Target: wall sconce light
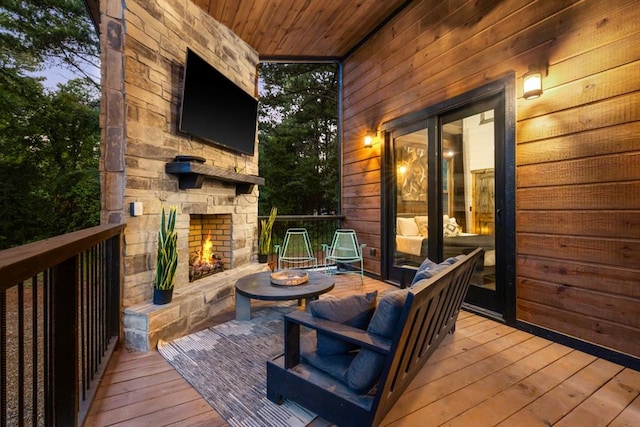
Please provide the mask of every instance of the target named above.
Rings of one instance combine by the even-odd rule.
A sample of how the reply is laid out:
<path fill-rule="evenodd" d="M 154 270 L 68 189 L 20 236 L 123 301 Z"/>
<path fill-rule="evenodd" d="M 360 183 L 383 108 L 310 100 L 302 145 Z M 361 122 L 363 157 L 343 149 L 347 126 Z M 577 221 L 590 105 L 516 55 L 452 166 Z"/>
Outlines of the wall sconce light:
<path fill-rule="evenodd" d="M 538 98 L 543 93 L 542 88 L 542 71 L 540 67 L 529 65 L 529 71 L 523 75 L 523 96 L 526 100 Z"/>
<path fill-rule="evenodd" d="M 367 148 L 371 148 L 373 144 L 373 140 L 374 138 L 371 134 L 367 134 L 364 138 L 364 147 Z"/>

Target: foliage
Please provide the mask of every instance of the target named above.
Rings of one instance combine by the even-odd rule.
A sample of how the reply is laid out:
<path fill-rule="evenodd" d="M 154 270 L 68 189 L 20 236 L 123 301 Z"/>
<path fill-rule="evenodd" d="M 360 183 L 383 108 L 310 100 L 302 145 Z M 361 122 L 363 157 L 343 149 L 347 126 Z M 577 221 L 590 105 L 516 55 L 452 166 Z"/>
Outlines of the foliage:
<path fill-rule="evenodd" d="M 64 67 L 98 87 L 98 83 L 85 71 L 91 68 L 96 68 L 99 63 L 99 42 L 97 32 L 89 17 L 83 0 L 3 0 L 0 4 L 0 38 L 2 53 L 7 55 L 4 66 L 27 63 L 31 72 L 53 65 Z"/>
<path fill-rule="evenodd" d="M 271 244 L 272 230 L 277 214 L 277 208 L 272 206 L 268 219 L 261 219 L 261 229 L 259 239 L 259 249 L 258 247 L 259 254 L 266 255 L 270 254 Z"/>
<path fill-rule="evenodd" d="M 98 224 L 100 208 L 100 183 L 98 169 L 100 133 L 99 122 L 99 95 L 95 83 L 85 78 L 70 81 L 52 90 L 43 87 L 41 78 L 34 77 L 33 73 L 42 70 L 45 65 L 62 64 L 74 69 L 81 66 L 82 61 L 98 62 L 98 40 L 82 0 L 54 0 L 32 1 L 2 0 L 0 7 L 0 205 L 7 208 L 0 220 L 0 250 Z"/>
<path fill-rule="evenodd" d="M 262 85 L 260 96 L 259 149 L 259 166 L 261 175 L 265 178 L 265 185 L 260 188 L 259 213 L 265 216 L 270 206 L 278 206 L 280 214 L 313 214 L 334 213 L 338 210 L 337 97 L 338 67 L 334 64 L 262 64 L 260 70 Z"/>
<path fill-rule="evenodd" d="M 157 262 L 154 288 L 161 290 L 173 289 L 178 260 L 177 241 L 177 231 L 175 231 L 176 213 L 176 206 L 171 206 L 169 211 L 168 220 L 163 206 L 162 210 L 160 231 L 158 233 Z"/>
<path fill-rule="evenodd" d="M 100 207 L 100 183 L 98 169 L 100 133 L 99 124 L 99 103 L 92 88 L 83 81 L 73 81 L 59 86 L 56 92 L 45 93 L 42 86 L 27 79 L 22 92 L 8 94 L 0 82 L 0 92 L 7 95 L 4 100 L 14 108 L 0 110 L 0 205 L 11 206 L 6 215 L 0 218 L 0 249 L 13 246 L 99 224 Z M 27 98 L 20 94 L 29 91 L 31 97 Z"/>

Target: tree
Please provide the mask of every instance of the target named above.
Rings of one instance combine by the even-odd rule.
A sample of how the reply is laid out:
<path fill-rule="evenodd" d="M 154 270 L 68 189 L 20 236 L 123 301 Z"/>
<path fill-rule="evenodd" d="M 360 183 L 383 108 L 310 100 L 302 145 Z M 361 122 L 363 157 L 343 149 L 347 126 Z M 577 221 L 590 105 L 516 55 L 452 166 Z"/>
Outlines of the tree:
<path fill-rule="evenodd" d="M 0 205 L 6 208 L 0 218 L 0 249 L 9 247 L 94 225 L 99 224 L 100 198 L 98 165 L 99 151 L 99 101 L 96 83 L 81 73 L 87 63 L 98 63 L 98 40 L 82 0 L 62 0 L 18 1 L 0 0 Z M 55 90 L 46 90 L 41 83 L 32 73 L 43 69 L 46 64 L 65 65 L 83 77 L 60 86 Z"/>
<path fill-rule="evenodd" d="M 0 43 L 4 54 L 22 64 L 29 64 L 29 71 L 35 71 L 51 65 L 62 66 L 99 88 L 99 83 L 86 71 L 99 65 L 99 39 L 82 0 L 0 0 Z"/>
<path fill-rule="evenodd" d="M 260 191 L 259 212 L 265 216 L 272 206 L 277 206 L 279 214 L 311 214 L 334 213 L 338 210 L 337 100 L 338 67 L 334 64 L 263 64 L 260 69 L 262 88 L 260 95 L 259 149 L 259 167 L 265 182 Z"/>
<path fill-rule="evenodd" d="M 0 112 L 0 205 L 10 207 L 0 219 L 0 248 L 5 248 L 99 224 L 100 202 L 100 191 L 98 167 L 100 130 L 99 125 L 99 101 L 93 88 L 83 80 L 73 80 L 50 93 L 45 93 L 42 88 L 31 91 L 32 98 L 28 100 L 17 97 L 12 101 L 15 106 L 20 106 L 19 110 Z"/>

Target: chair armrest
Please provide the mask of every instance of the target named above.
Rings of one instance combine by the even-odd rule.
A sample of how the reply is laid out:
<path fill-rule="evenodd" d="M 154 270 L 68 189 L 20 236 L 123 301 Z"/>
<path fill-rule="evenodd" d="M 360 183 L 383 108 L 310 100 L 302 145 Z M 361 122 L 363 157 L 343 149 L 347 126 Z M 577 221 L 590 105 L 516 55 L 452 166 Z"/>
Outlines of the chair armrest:
<path fill-rule="evenodd" d="M 312 316 L 309 312 L 295 311 L 285 316 L 285 331 L 287 328 L 287 323 L 295 323 L 324 333 L 334 338 L 336 338 L 382 354 L 388 354 L 391 346 L 391 340 L 378 335 L 369 333 L 365 330 L 359 329 L 351 326 Z"/>
<path fill-rule="evenodd" d="M 274 250 L 276 254 L 279 254 L 280 253 L 280 249 L 281 245 L 275 244 L 274 246 Z"/>

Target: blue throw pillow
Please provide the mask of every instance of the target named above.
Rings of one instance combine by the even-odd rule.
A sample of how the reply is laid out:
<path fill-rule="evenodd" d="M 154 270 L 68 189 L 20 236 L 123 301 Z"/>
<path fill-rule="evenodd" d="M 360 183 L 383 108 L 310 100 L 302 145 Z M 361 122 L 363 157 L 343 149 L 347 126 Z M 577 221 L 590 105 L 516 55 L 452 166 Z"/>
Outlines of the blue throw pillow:
<path fill-rule="evenodd" d="M 365 329 L 368 325 L 374 312 L 376 304 L 377 291 L 361 295 L 353 295 L 345 298 L 325 299 L 317 300 L 309 303 L 309 308 L 312 316 L 344 324 L 361 329 Z M 332 355 L 341 354 L 356 349 L 357 346 L 319 332 L 317 335 L 317 355 Z"/>
<path fill-rule="evenodd" d="M 409 289 L 403 289 L 386 293 L 380 300 L 375 312 L 367 329 L 368 332 L 392 339 L 397 330 L 400 317 L 402 313 Z M 347 374 L 347 384 L 353 389 L 358 392 L 365 392 L 371 389 L 377 382 L 381 373 L 385 360 L 385 356 L 371 350 L 362 349 L 356 356 L 350 365 Z"/>
<path fill-rule="evenodd" d="M 382 296 L 367 328 L 368 332 L 382 336 L 391 339 L 396 330 L 407 296 L 409 289 L 401 289 L 387 292 Z"/>
<path fill-rule="evenodd" d="M 446 260 L 442 262 L 445 263 L 449 265 L 452 265 L 458 261 L 467 256 L 463 254 L 460 255 L 455 256 L 457 257 L 450 257 L 446 259 Z"/>
<path fill-rule="evenodd" d="M 410 286 L 415 285 L 418 281 L 432 277 L 436 273 L 447 267 L 445 267 L 432 261 L 428 258 L 426 258 L 422 263 L 418 269 Z"/>
<path fill-rule="evenodd" d="M 463 258 L 467 255 L 462 254 L 455 257 L 450 257 L 445 260 L 441 263 L 437 264 L 428 258 L 425 259 L 419 268 L 410 286 L 410 287 L 414 285 L 421 280 L 430 278 L 439 272 L 447 268 Z"/>

